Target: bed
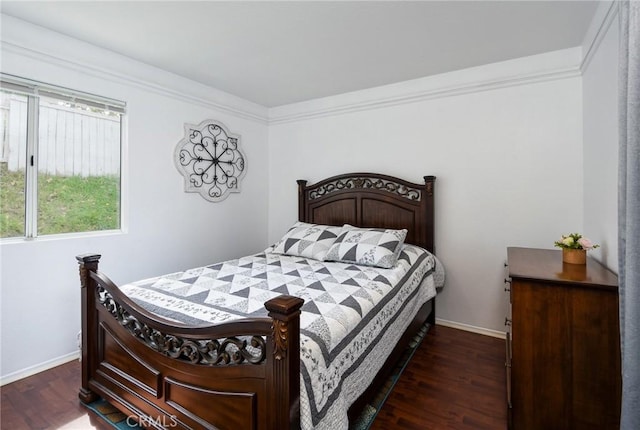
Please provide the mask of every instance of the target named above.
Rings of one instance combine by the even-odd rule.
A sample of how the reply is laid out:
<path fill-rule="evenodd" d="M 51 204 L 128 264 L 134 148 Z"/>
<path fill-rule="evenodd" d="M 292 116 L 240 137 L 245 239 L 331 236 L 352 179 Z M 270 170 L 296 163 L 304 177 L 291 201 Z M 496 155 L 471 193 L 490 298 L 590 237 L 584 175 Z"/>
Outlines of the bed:
<path fill-rule="evenodd" d="M 145 425 L 157 428 L 258 429 L 345 428 L 341 413 L 353 418 L 376 391 L 415 333 L 426 322 L 435 324 L 435 293 L 420 298 L 406 286 L 411 281 L 420 285 L 434 272 L 417 246 L 434 253 L 434 176 L 425 176 L 423 185 L 372 172 L 338 175 L 308 186 L 305 180 L 298 180 L 299 225 L 336 226 L 338 239 L 334 245 L 367 229 L 387 232 L 405 231 L 404 246 L 393 251 L 397 264 L 379 269 L 352 263 L 345 252 L 327 264 L 278 250 L 284 239 L 261 253 L 227 262 L 133 283 L 119 287 L 98 270 L 99 255 L 89 254 L 76 257 L 80 265 L 82 308 L 82 383 L 78 398 L 87 404 L 101 397 Z M 234 276 L 224 270 L 255 271 L 254 276 L 241 279 L 258 287 L 237 294 L 253 301 L 242 300 L 244 318 L 233 317 L 235 311 L 223 311 L 204 289 L 195 291 L 215 306 L 204 309 L 193 321 L 148 303 L 183 303 L 179 293 L 207 276 L 208 285 Z M 291 295 L 292 288 L 260 291 L 259 277 L 287 276 L 287 287 L 305 283 L 311 292 L 319 274 L 331 277 L 331 282 L 354 286 L 354 295 L 362 294 L 355 284 L 365 280 L 370 291 L 384 290 L 397 291 L 394 296 L 381 291 L 379 297 L 389 297 L 365 310 L 369 303 L 360 297 L 346 297 L 333 320 L 314 314 L 324 305 L 309 299 L 308 293 Z M 341 320 L 353 319 L 372 333 L 368 341 L 340 333 Z M 345 365 L 347 376 L 327 376 L 334 365 L 324 360 L 329 356 Z M 217 324 L 207 323 L 210 312 L 223 315 Z M 352 357 L 352 350 L 362 349 L 375 356 Z M 324 376 L 309 376 L 311 367 L 322 367 Z M 314 343 L 320 336 L 329 338 L 329 347 Z M 318 322 L 332 321 L 335 327 L 318 329 Z M 363 375 L 370 371 L 378 375 L 362 384 Z M 402 280 L 397 287 L 387 280 L 395 276 Z M 388 313 L 396 302 L 397 314 Z M 148 293 L 137 288 L 151 285 Z M 328 252 L 335 254 L 336 246 L 330 245 Z M 140 298 L 146 294 L 154 295 L 156 299 Z M 241 301 L 231 297 L 233 306 Z M 300 279 L 291 278 L 293 271 Z"/>

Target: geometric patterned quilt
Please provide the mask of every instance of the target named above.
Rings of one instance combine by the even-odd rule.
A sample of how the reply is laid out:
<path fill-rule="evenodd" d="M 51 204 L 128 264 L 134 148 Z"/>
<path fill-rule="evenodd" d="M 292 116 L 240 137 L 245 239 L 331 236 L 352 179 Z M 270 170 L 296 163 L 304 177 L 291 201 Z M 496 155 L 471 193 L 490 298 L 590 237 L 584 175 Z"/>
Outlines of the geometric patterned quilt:
<path fill-rule="evenodd" d="M 251 316 L 267 316 L 264 302 L 283 293 L 305 299 L 300 318 L 301 336 L 301 428 L 347 429 L 348 425 L 346 414 L 349 406 L 369 385 L 368 377 L 355 377 L 367 369 L 377 372 L 389 353 L 420 306 L 436 294 L 433 277 L 436 261 L 434 256 L 421 248 L 404 244 L 396 265 L 390 269 L 308 259 L 265 252 L 220 263 L 131 283 L 120 287 L 123 292 L 142 307 L 162 317 L 188 324 L 216 323 Z"/>

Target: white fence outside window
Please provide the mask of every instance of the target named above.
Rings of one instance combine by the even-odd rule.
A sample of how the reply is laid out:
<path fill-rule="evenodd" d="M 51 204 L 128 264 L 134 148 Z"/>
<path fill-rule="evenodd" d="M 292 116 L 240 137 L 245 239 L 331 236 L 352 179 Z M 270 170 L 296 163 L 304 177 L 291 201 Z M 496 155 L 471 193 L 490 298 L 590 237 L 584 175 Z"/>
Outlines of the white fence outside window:
<path fill-rule="evenodd" d="M 39 112 L 38 172 L 45 174 L 67 176 L 79 175 L 84 177 L 93 176 L 120 175 L 120 115 L 113 116 L 98 112 L 81 111 L 63 106 L 52 107 L 40 105 Z M 9 171 L 24 170 L 26 163 L 26 137 L 27 103 L 18 97 L 7 97 L 8 105 L 1 106 L 0 131 L 2 142 L 0 149 L 0 162 L 6 162 Z"/>

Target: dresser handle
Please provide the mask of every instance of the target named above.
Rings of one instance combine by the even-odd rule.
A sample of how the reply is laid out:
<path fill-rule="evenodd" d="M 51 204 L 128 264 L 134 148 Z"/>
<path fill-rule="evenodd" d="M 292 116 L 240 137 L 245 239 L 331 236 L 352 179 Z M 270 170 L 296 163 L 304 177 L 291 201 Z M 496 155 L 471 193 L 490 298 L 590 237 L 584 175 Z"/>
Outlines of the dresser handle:
<path fill-rule="evenodd" d="M 504 281 L 505 284 L 509 284 L 504 289 L 505 292 L 510 292 L 511 290 L 510 288 L 511 280 L 507 278 L 505 278 Z"/>

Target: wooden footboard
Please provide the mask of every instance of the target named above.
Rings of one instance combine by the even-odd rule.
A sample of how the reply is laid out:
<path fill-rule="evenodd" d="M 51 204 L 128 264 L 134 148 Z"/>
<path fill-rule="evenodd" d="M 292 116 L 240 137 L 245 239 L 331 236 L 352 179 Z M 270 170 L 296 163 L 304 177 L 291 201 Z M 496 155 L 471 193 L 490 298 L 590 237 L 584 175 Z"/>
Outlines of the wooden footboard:
<path fill-rule="evenodd" d="M 102 397 L 145 426 L 156 428 L 257 429 L 299 429 L 300 364 L 299 317 L 303 299 L 283 295 L 266 302 L 269 318 L 245 319 L 213 326 L 189 327 L 160 319 L 138 306 L 124 295 L 112 281 L 98 271 L 99 254 L 78 256 L 82 291 L 82 385 L 78 397 L 86 403 Z"/>

